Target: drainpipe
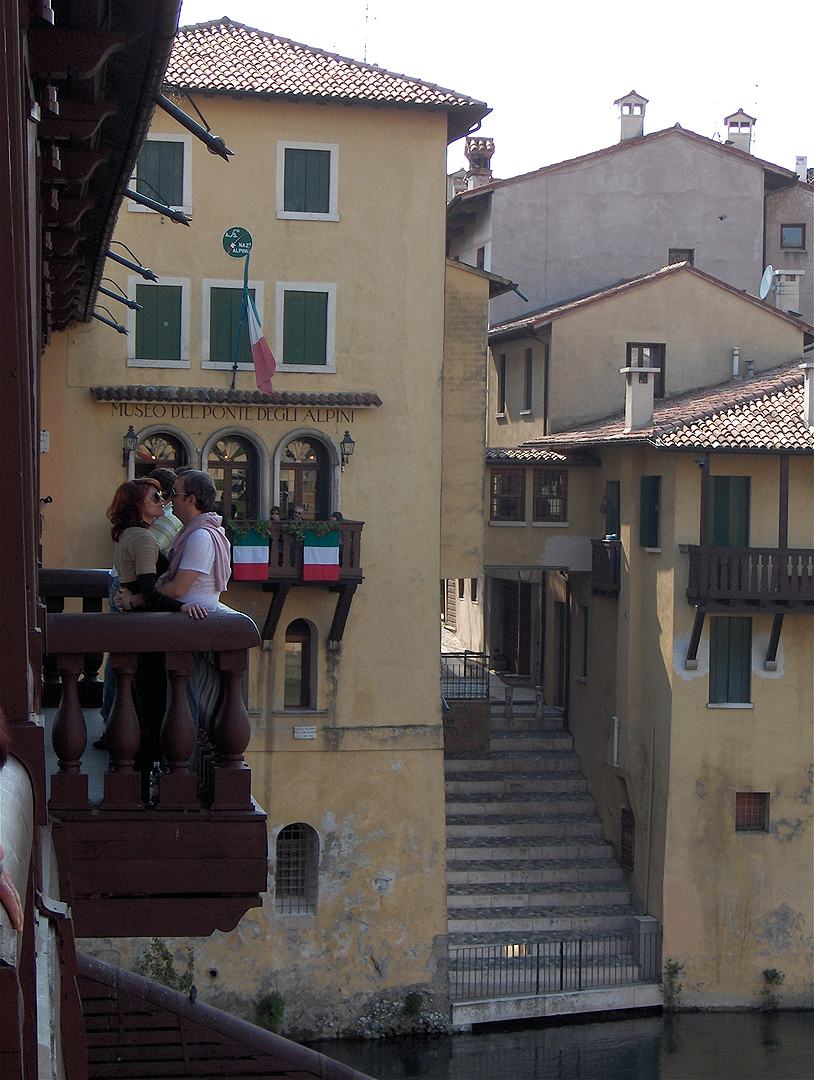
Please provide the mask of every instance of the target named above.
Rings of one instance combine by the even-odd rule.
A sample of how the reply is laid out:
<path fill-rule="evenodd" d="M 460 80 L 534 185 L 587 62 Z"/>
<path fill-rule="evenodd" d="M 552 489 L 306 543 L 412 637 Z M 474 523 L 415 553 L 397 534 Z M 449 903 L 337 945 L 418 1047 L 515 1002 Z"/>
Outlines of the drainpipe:
<path fill-rule="evenodd" d="M 655 726 L 651 730 L 650 763 L 649 803 L 648 812 L 648 831 L 647 854 L 644 906 L 645 913 L 649 912 L 649 891 L 652 848 L 652 831 L 654 788 L 654 774 L 655 762 L 654 758 L 655 746 Z"/>
<path fill-rule="evenodd" d="M 614 715 L 612 718 L 613 726 L 613 764 L 615 768 L 619 768 L 619 721 L 618 717 Z"/>

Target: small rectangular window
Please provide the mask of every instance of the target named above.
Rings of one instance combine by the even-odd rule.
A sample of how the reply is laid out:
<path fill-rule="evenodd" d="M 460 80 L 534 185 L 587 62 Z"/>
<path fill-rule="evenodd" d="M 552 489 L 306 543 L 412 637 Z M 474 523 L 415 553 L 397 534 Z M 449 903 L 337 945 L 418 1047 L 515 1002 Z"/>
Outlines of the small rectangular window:
<path fill-rule="evenodd" d="M 710 616 L 709 703 L 714 704 L 745 704 L 751 702 L 751 678 L 752 622 L 751 617 L 731 616 Z"/>
<path fill-rule="evenodd" d="M 770 806 L 770 794 L 765 792 L 736 792 L 735 799 L 735 832 L 758 832 L 767 833 L 769 829 L 770 818 L 769 814 Z"/>
<path fill-rule="evenodd" d="M 252 364 L 252 355 L 246 324 L 240 325 L 243 297 L 242 285 L 213 284 L 204 281 L 204 332 L 202 344 L 202 366 L 232 367 L 235 360 L 235 353 L 239 334 L 240 344 L 238 364 L 250 368 Z M 249 293 L 258 305 L 257 288 L 249 288 Z"/>
<path fill-rule="evenodd" d="M 139 156 L 131 183 L 136 192 L 171 207 L 191 213 L 191 169 L 192 135 L 172 135 L 153 133 L 148 136 Z M 128 210 L 152 213 L 148 208 L 128 201 Z"/>
<path fill-rule="evenodd" d="M 640 512 L 640 528 L 639 545 L 646 548 L 659 548 L 659 521 L 661 476 L 641 476 Z"/>
<path fill-rule="evenodd" d="M 668 265 L 684 262 L 688 262 L 694 266 L 694 249 L 684 248 L 670 248 L 668 256 Z"/>
<path fill-rule="evenodd" d="M 665 343 L 647 343 L 627 342 L 627 367 L 638 367 L 659 368 L 659 374 L 654 376 L 655 382 L 654 397 L 658 399 L 663 398 L 665 393 Z"/>
<path fill-rule="evenodd" d="M 465 597 L 465 579 L 458 579 L 458 598 L 463 600 Z"/>
<path fill-rule="evenodd" d="M 619 537 L 621 516 L 620 509 L 620 480 L 610 480 L 605 483 L 605 533 L 607 537 Z"/>
<path fill-rule="evenodd" d="M 497 396 L 496 411 L 498 415 L 504 415 L 506 411 L 506 354 L 504 353 L 499 355 L 496 365 L 497 373 Z"/>
<path fill-rule="evenodd" d="M 478 602 L 478 577 L 474 577 L 470 579 L 470 594 L 471 602 L 474 604 Z"/>
<path fill-rule="evenodd" d="M 136 287 L 136 301 L 143 309 L 136 312 L 135 350 L 137 358 L 161 361 L 178 361 L 182 359 L 181 346 L 182 288 L 178 285 L 151 285 L 143 284 Z"/>
<path fill-rule="evenodd" d="M 533 521 L 538 522 L 567 522 L 567 471 L 563 470 L 534 469 L 533 480 Z"/>
<path fill-rule="evenodd" d="M 805 250 L 806 244 L 806 227 L 804 223 L 797 224 L 781 224 L 781 248 L 787 250 Z"/>
<path fill-rule="evenodd" d="M 524 365 L 523 406 L 523 411 L 529 414 L 532 410 L 533 370 L 533 350 L 530 348 L 525 350 Z"/>
<path fill-rule="evenodd" d="M 302 370 L 335 370 L 334 361 L 335 313 L 336 285 L 304 283 L 277 282 L 276 358 L 280 366 Z"/>
<path fill-rule="evenodd" d="M 491 469 L 491 494 L 490 517 L 491 521 L 525 521 L 525 469 Z"/>
<path fill-rule="evenodd" d="M 338 144 L 277 141 L 277 217 L 283 219 L 320 220 L 338 221 Z"/>

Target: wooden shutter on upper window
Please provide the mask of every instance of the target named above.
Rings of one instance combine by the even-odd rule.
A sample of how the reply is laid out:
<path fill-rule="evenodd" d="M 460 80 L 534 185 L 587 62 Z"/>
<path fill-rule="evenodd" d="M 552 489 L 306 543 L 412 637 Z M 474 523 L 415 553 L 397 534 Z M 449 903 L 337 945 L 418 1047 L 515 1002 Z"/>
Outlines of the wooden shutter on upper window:
<path fill-rule="evenodd" d="M 642 476 L 641 481 L 640 518 L 640 546 L 656 549 L 659 545 L 659 513 L 661 476 Z"/>
<path fill-rule="evenodd" d="M 143 359 L 176 361 L 181 359 L 181 310 L 182 290 L 180 286 L 136 285 L 136 300 L 144 309 L 136 314 L 136 357 Z"/>
<path fill-rule="evenodd" d="M 164 202 L 169 206 L 183 206 L 183 176 L 184 146 L 182 142 L 158 141 L 148 140 L 144 145 L 137 167 L 137 189 L 139 193 Z"/>
<path fill-rule="evenodd" d="M 292 148 L 285 149 L 284 205 L 285 211 L 304 213 L 328 213 L 330 208 L 330 176 L 331 156 L 330 151 Z"/>
<path fill-rule="evenodd" d="M 242 307 L 242 289 L 214 287 L 210 289 L 210 335 L 209 358 L 210 362 L 226 362 L 233 363 Z M 238 363 L 252 363 L 252 357 L 247 328 L 245 324 L 240 333 L 240 349 Z M 254 299 L 255 289 L 249 289 L 250 294 Z"/>
<path fill-rule="evenodd" d="M 328 294 L 319 292 L 302 292 L 286 291 L 284 305 L 284 340 L 283 347 L 284 363 L 313 366 L 326 365 Z"/>

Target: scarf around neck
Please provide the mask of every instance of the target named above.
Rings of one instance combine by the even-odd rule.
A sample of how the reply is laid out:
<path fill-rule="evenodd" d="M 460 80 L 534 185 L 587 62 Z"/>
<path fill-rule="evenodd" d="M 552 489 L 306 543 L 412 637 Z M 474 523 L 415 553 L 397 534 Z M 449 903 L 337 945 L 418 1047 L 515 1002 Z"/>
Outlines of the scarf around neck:
<path fill-rule="evenodd" d="M 217 589 L 221 592 L 226 589 L 231 573 L 230 557 L 231 553 L 230 545 L 221 523 L 221 517 L 213 512 L 208 512 L 199 515 L 178 533 L 168 554 L 169 568 L 156 582 L 157 587 L 170 581 L 175 577 L 180 564 L 186 542 L 193 533 L 199 529 L 206 529 L 214 542 L 215 550 L 215 559 L 213 567 L 213 575 Z"/>

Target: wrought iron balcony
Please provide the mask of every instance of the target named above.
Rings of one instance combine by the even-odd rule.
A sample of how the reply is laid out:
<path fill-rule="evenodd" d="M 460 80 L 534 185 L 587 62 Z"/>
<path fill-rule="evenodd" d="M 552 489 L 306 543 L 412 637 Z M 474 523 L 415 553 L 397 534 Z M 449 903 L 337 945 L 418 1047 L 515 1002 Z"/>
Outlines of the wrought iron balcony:
<path fill-rule="evenodd" d="M 62 898 L 72 906 L 77 936 L 200 935 L 233 928 L 248 908 L 259 905 L 267 875 L 266 817 L 251 797 L 251 773 L 242 758 L 252 732 L 240 689 L 251 649 L 261 642 L 253 621 L 240 613 L 212 613 L 201 622 L 176 613 L 51 613 L 46 617 L 46 647 L 62 682 L 52 739 L 59 771 L 50 778 L 49 811 L 59 863 Z M 133 769 L 141 734 L 131 687 L 141 652 L 164 652 L 168 679 L 168 701 L 159 739 L 166 770 L 159 776 L 152 806 L 142 801 L 141 775 Z M 79 692 L 81 675 L 88 679 L 86 657 L 108 653 L 116 680 L 116 700 L 104 735 L 110 757 L 101 801 L 95 805 L 89 798 L 88 772 L 83 767 L 88 731 Z M 41 591 L 55 608 L 60 588 L 64 596 L 108 593 L 104 571 L 41 571 Z M 206 657 L 197 689 L 198 722 L 197 733 L 186 696 L 194 655 Z"/>
<path fill-rule="evenodd" d="M 814 605 L 814 549 L 798 549 L 708 547 L 682 545 L 681 551 L 689 555 L 689 568 L 687 598 L 691 604 L 725 603 L 730 605 L 735 602 L 766 607 L 770 610 Z"/>
<path fill-rule="evenodd" d="M 592 539 L 591 591 L 595 595 L 601 595 L 611 597 L 618 597 L 620 589 L 622 550 L 621 540 L 615 539 Z"/>

